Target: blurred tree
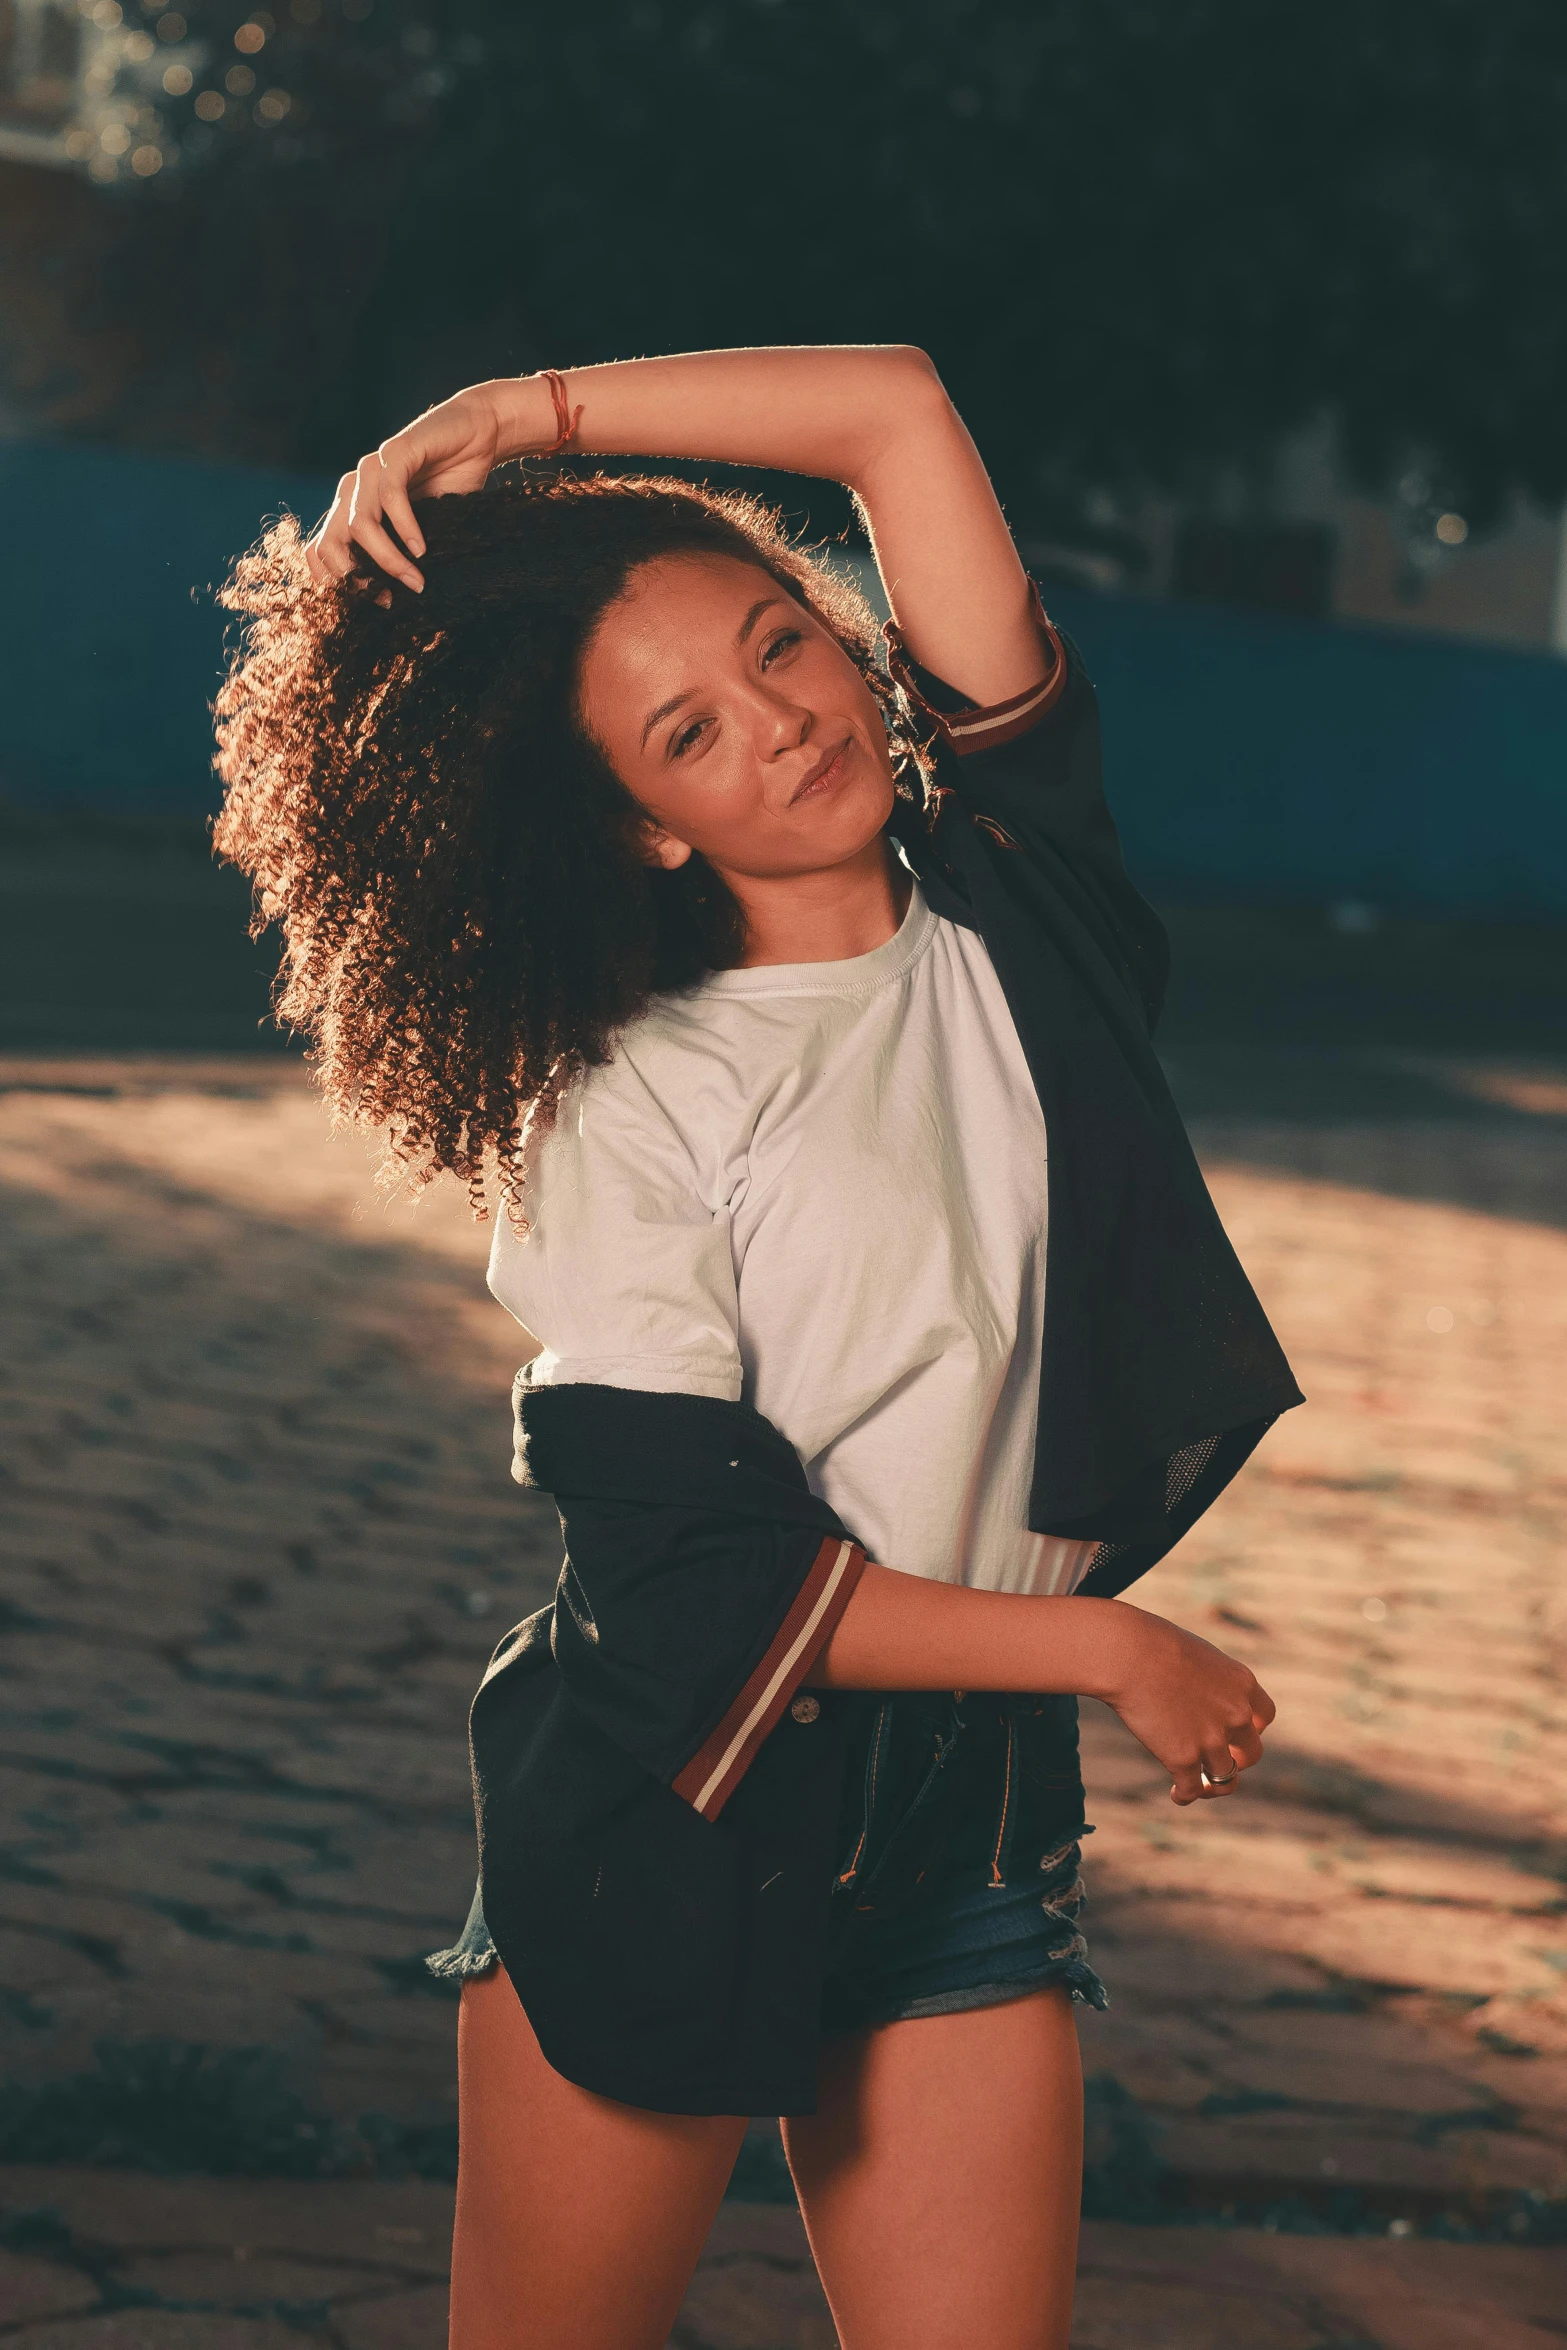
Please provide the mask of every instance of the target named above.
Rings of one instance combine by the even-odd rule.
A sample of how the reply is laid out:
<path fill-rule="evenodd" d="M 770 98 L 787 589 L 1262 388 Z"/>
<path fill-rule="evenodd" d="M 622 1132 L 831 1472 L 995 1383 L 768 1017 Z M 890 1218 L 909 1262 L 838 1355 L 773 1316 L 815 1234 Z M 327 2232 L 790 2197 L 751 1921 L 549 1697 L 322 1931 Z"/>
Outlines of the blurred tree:
<path fill-rule="evenodd" d="M 1554 501 L 1567 485 L 1567 12 L 1543 0 L 1323 0 L 1308 12 L 1223 0 L 597 0 L 564 12 L 489 3 L 466 19 L 487 56 L 403 195 L 379 301 L 368 308 L 337 393 L 339 412 L 392 414 L 451 380 L 436 360 L 457 321 L 483 319 L 511 365 L 728 340 L 906 336 L 930 348 L 1020 505 L 1071 482 L 1173 481 L 1208 466 L 1262 465 L 1281 432 L 1326 409 L 1337 416 L 1350 463 L 1372 480 L 1418 453 L 1447 496 L 1482 517 L 1514 483 Z M 431 330 L 409 344 L 407 300 Z"/>
<path fill-rule="evenodd" d="M 479 373 L 724 341 L 900 338 L 930 348 L 1024 518 L 1098 485 L 1187 482 L 1219 467 L 1262 475 L 1281 433 L 1326 412 L 1364 480 L 1415 462 L 1478 521 L 1514 486 L 1555 502 L 1567 488 L 1567 14 L 1552 0 L 1326 0 L 1303 12 L 1241 0 L 580 0 L 565 9 L 526 0 L 296 0 L 273 17 L 220 0 L 189 0 L 189 37 L 209 43 L 212 67 L 164 111 L 171 166 L 134 187 L 107 275 L 180 363 L 229 384 L 228 443 L 334 465 L 418 404 Z M 235 102 L 225 58 L 257 78 Z M 203 89 L 224 95 L 222 115 L 199 121 Z M 289 101 L 269 123 L 268 88 Z"/>

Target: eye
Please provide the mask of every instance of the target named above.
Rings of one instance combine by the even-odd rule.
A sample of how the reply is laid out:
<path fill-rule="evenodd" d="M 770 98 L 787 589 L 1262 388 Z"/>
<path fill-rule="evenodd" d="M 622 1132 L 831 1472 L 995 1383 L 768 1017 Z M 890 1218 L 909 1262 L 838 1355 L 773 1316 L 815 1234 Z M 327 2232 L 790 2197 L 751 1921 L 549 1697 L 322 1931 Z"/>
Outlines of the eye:
<path fill-rule="evenodd" d="M 771 666 L 776 656 L 782 652 L 797 646 L 803 641 L 803 631 L 797 628 L 787 628 L 768 640 L 762 654 L 761 665 L 764 670 Z"/>
<path fill-rule="evenodd" d="M 698 719 L 681 729 L 671 741 L 668 755 L 675 760 L 684 757 L 694 748 L 709 723 L 707 719 Z"/>

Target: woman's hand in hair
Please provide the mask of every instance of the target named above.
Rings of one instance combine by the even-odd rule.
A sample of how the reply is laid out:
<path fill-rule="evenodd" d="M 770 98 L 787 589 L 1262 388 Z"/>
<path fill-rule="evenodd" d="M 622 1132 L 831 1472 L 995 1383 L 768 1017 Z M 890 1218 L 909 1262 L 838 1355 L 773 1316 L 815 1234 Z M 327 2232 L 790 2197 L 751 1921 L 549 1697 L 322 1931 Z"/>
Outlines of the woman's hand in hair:
<path fill-rule="evenodd" d="M 1262 1733 L 1275 1719 L 1276 1707 L 1248 1667 L 1204 1639 L 1127 1603 L 1119 1604 L 1115 1633 L 1104 1660 L 1105 1676 L 1094 1692 L 1116 1710 L 1136 1738 L 1172 1775 L 1171 1799 L 1180 1806 L 1233 1792 L 1240 1771 L 1262 1760 Z"/>
<path fill-rule="evenodd" d="M 539 446 L 547 446 L 556 431 L 549 391 L 537 378 L 472 385 L 435 406 L 361 458 L 355 470 L 341 477 L 331 508 L 306 545 L 306 560 L 318 586 L 346 578 L 368 560 L 390 577 L 418 593 L 424 582 L 416 563 L 426 546 L 411 504 L 413 498 L 467 493 L 480 489 L 496 464 L 530 445 L 525 435 L 532 418 L 520 410 L 538 408 Z"/>
<path fill-rule="evenodd" d="M 409 499 L 480 489 L 491 467 L 507 457 L 555 449 L 567 423 L 572 453 L 719 462 L 839 480 L 856 493 L 891 605 L 909 655 L 977 705 L 1005 702 L 1043 683 L 1054 657 L 1039 627 L 1035 599 L 981 459 L 928 357 L 910 346 L 784 347 L 691 353 L 570 368 L 553 387 L 544 376 L 503 378 L 462 391 L 388 439 L 340 483 L 334 506 L 307 549 L 312 573 L 323 584 L 369 564 L 416 591 L 423 543 Z"/>

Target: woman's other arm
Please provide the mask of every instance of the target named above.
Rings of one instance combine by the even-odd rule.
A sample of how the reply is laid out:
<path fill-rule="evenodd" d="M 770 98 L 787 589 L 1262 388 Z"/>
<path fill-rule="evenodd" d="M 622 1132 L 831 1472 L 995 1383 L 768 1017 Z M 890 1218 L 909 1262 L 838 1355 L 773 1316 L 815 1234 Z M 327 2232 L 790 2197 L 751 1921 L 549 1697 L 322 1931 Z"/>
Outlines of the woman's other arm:
<path fill-rule="evenodd" d="M 1091 1695 L 1113 1706 L 1143 1745 L 1172 1773 L 1172 1800 L 1183 1805 L 1226 1790 L 1208 1785 L 1261 1760 L 1261 1732 L 1273 1721 L 1276 1708 L 1247 1667 L 1196 1636 L 1121 1600 L 1043 1597 L 974 1591 L 868 1564 L 837 1628 L 809 1677 L 817 1686 L 885 1690 L 957 1687 Z"/>
<path fill-rule="evenodd" d="M 911 655 L 979 705 L 1005 700 L 1040 682 L 1048 668 L 1024 572 L 979 454 L 927 357 L 914 348 L 827 346 L 698 353 L 572 369 L 564 379 L 570 409 L 580 414 L 570 445 L 575 452 L 736 463 L 839 480 L 856 493 L 864 510 L 893 613 Z M 467 388 L 392 436 L 341 480 L 333 507 L 308 551 L 316 579 L 347 575 L 358 546 L 389 574 L 418 589 L 424 544 L 410 498 L 478 489 L 494 464 L 552 446 L 558 432 L 553 396 L 543 376 L 499 379 Z"/>

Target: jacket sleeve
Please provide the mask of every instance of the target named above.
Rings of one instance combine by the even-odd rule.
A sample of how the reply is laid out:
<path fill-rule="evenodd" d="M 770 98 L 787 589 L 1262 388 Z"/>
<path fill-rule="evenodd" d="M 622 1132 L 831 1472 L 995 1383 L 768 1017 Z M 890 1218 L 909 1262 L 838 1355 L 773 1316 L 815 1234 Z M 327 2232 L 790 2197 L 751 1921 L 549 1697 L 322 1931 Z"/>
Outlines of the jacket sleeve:
<path fill-rule="evenodd" d="M 865 1552 L 809 1488 L 791 1447 L 750 1408 L 699 1396 L 645 1393 L 602 1386 L 550 1386 L 530 1392 L 524 1383 L 518 1395 L 519 1453 L 529 1480 L 553 1492 L 567 1544 L 550 1634 L 555 1661 L 570 1700 L 615 1744 L 709 1820 L 715 1819 L 797 1692 L 835 1628 L 864 1568 Z"/>
<path fill-rule="evenodd" d="M 953 820 L 949 802 L 1003 855 L 1022 855 L 1045 868 L 1052 883 L 1124 973 L 1150 1030 L 1158 1020 L 1168 976 L 1169 948 L 1163 925 L 1129 879 L 1103 787 L 1101 732 L 1097 696 L 1077 647 L 1049 619 L 1034 586 L 1035 610 L 1050 664 L 1044 682 L 998 705 L 977 707 L 909 659 L 894 626 L 887 629 L 889 670 L 913 712 L 932 732 L 938 829 Z"/>

